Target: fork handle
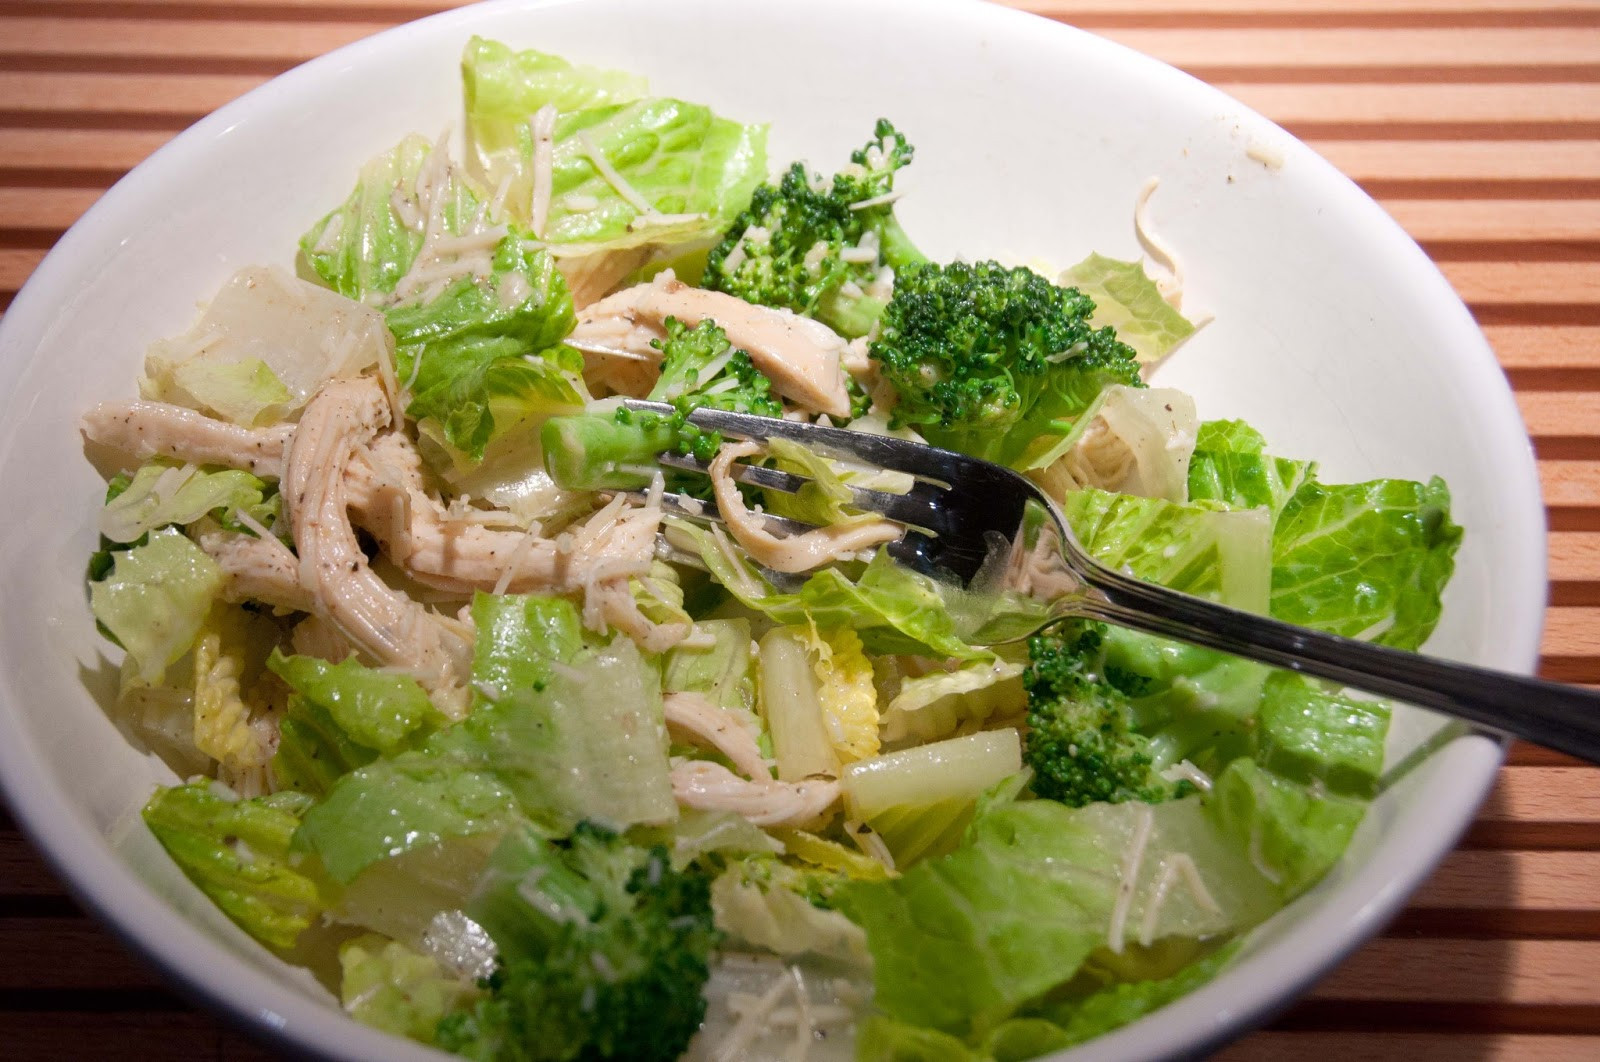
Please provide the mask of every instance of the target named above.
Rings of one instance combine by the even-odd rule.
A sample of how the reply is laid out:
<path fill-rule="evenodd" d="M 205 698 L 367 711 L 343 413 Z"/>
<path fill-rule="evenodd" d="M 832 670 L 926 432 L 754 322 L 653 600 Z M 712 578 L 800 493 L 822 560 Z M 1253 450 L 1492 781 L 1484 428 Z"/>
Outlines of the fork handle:
<path fill-rule="evenodd" d="M 1183 594 L 1095 565 L 1093 570 L 1079 573 L 1094 591 L 1076 600 L 1071 612 L 1247 658 L 1341 683 L 1347 686 L 1446 713 L 1502 734 L 1511 735 L 1600 764 L 1600 692 L 1423 656 L 1301 627 Z"/>

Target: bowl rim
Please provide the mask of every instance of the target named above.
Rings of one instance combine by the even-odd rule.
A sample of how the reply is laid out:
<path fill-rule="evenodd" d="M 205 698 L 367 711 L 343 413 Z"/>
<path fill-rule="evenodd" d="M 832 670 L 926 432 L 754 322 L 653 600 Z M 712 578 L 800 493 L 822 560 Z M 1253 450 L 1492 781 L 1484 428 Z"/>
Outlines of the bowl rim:
<path fill-rule="evenodd" d="M 72 811 L 54 777 L 36 768 L 32 737 L 0 702 L 0 791 L 20 828 L 76 898 L 183 992 L 247 1031 L 309 1055 L 332 1058 L 444 1058 L 442 1052 L 362 1026 L 339 1010 L 318 1003 L 225 949 L 150 890 L 113 853 L 103 832 Z M 1455 844 L 1493 784 L 1507 742 L 1481 734 L 1464 734 L 1432 753 L 1453 759 L 1451 788 L 1463 798 L 1429 823 L 1434 831 L 1418 858 L 1415 844 L 1400 874 L 1378 875 L 1375 857 L 1313 916 L 1299 920 L 1264 955 L 1282 954 L 1299 945 L 1293 965 L 1277 971 L 1277 988 L 1238 999 L 1248 957 L 1200 988 L 1131 1024 L 1082 1045 L 1100 1058 L 1180 1057 L 1204 1053 L 1269 1018 L 1379 930 Z M 50 297 L 73 272 L 72 253 L 118 204 L 184 164 L 252 111 L 283 106 L 322 81 L 325 73 L 407 42 L 490 16 L 581 4 L 590 0 L 488 0 L 394 26 L 316 57 L 260 85 L 189 126 L 125 175 L 72 226 L 35 269 L 0 322 L 0 380 L 15 375 L 18 359 L 4 356 L 13 336 L 39 334 L 51 308 Z M 1377 204 L 1326 161 L 1261 115 L 1204 82 L 1113 41 L 1030 13 L 974 0 L 873 0 L 912 17 L 978 20 L 1063 40 L 1068 48 L 1097 49 L 1138 67 L 1144 76 L 1176 79 L 1259 129 L 1278 132 L 1297 161 L 1346 186 L 1350 209 L 1364 211 L 1393 253 L 1407 256 L 1474 332 L 1477 326 L 1436 266 Z M 1538 551 L 1523 560 L 1538 583 L 1515 600 L 1518 609 L 1531 613 L 1531 622 L 1512 624 L 1501 647 L 1507 666 L 1530 672 L 1537 660 L 1547 582 L 1545 520 L 1534 456 L 1515 401 L 1492 350 L 1480 334 L 1461 355 L 1478 384 L 1475 399 L 1522 434 L 1520 452 L 1501 455 L 1515 468 L 1507 505 L 1519 523 L 1515 534 Z M 11 431 L 0 432 L 0 463 L 9 455 Z M 1166 1014 L 1166 1034 L 1152 1037 L 1152 1020 Z M 1080 1055 L 1077 1048 L 1046 1056 L 1056 1060 Z M 196 954 L 223 965 L 207 971 Z"/>

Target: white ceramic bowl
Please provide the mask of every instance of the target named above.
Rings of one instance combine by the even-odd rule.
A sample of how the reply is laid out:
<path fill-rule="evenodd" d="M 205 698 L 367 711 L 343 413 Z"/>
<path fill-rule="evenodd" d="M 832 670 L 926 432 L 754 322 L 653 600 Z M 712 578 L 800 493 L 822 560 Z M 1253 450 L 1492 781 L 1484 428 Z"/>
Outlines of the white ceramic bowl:
<path fill-rule="evenodd" d="M 0 329 L 0 586 L 0 780 L 16 816 L 83 900 L 143 953 L 198 995 L 299 1048 L 339 1057 L 439 1057 L 346 1020 L 325 991 L 245 937 L 184 879 L 140 825 L 136 811 L 167 770 L 127 744 L 99 706 L 115 682 L 85 605 L 81 578 L 102 485 L 82 455 L 77 418 L 94 401 L 131 394 L 144 345 L 188 326 L 197 304 L 242 264 L 290 262 L 298 234 L 348 192 L 360 163 L 405 135 L 459 124 L 458 53 L 473 32 L 651 76 L 657 91 L 711 103 L 732 117 L 771 121 L 773 164 L 804 156 L 829 167 L 883 114 L 892 117 L 919 149 L 900 210 L 907 228 L 934 257 L 1000 255 L 1072 263 L 1091 250 L 1134 258 L 1133 198 L 1147 177 L 1161 177 L 1151 216 L 1187 266 L 1187 305 L 1214 313 L 1216 320 L 1159 371 L 1161 380 L 1192 392 L 1204 416 L 1248 417 L 1282 454 L 1320 458 L 1327 479 L 1444 475 L 1467 533 L 1431 653 L 1520 671 L 1535 662 L 1545 586 L 1542 512 L 1531 450 L 1501 372 L 1466 311 L 1416 245 L 1348 180 L 1278 128 L 1186 75 L 1092 36 L 1001 8 L 940 0 L 793 0 L 755 5 L 729 0 L 505 1 L 432 17 L 353 45 L 294 70 L 197 124 L 125 178 L 62 239 L 15 301 Z M 1279 1007 L 1380 927 L 1449 848 L 1484 796 L 1501 755 L 1496 741 L 1463 736 L 1438 748 L 1378 800 L 1346 858 L 1321 885 L 1253 934 L 1243 958 L 1209 985 L 1088 1048 L 1096 1059 L 1143 1059 L 1214 1045 Z M 1438 728 L 1438 719 L 1410 710 L 1397 716 L 1391 764 Z"/>

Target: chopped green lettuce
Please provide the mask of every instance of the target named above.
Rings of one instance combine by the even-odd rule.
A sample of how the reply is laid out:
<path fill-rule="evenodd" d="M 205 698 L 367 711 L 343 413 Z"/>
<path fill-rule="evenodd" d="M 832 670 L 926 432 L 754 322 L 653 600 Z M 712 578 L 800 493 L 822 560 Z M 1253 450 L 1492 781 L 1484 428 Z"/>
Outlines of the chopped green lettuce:
<path fill-rule="evenodd" d="M 186 875 L 241 928 L 268 945 L 286 951 L 321 913 L 326 905 L 317 881 L 290 853 L 290 842 L 311 799 L 296 793 L 280 793 L 248 800 L 236 800 L 205 780 L 158 790 L 143 809 L 143 820 Z"/>
<path fill-rule="evenodd" d="M 1041 436 L 1016 463 L 1018 469 L 1031 474 L 1053 497 L 1062 498 L 1068 491 L 1089 487 L 1180 503 L 1188 500 L 1188 476 L 1198 420 L 1192 398 L 1170 388 L 1137 388 L 1114 383 L 1106 387 L 1063 437 Z"/>
<path fill-rule="evenodd" d="M 765 174 L 766 126 L 743 124 L 717 117 L 705 106 L 668 98 L 642 98 L 642 81 L 570 65 L 537 52 L 518 53 L 476 40 L 463 56 L 469 138 L 488 187 L 508 186 L 507 206 L 521 221 L 532 222 L 536 147 L 529 120 L 547 103 L 558 113 L 550 135 L 551 164 L 548 209 L 539 236 L 564 256 L 579 256 L 648 244 L 681 243 L 713 239 L 738 215 Z"/>
<path fill-rule="evenodd" d="M 1274 530 L 1271 615 L 1282 620 L 1403 649 L 1417 649 L 1432 631 L 1441 613 L 1441 591 L 1452 573 L 1463 530 L 1450 519 L 1450 494 L 1443 481 L 1436 477 L 1425 483 L 1392 479 L 1345 485 L 1303 484 L 1285 505 Z"/>
<path fill-rule="evenodd" d="M 146 388 L 167 401 L 182 405 L 243 426 L 258 426 L 280 420 L 291 404 L 293 396 L 271 367 L 259 357 L 230 362 L 200 355 L 174 364 L 160 363 L 155 369 L 166 372 L 162 379 L 149 379 Z"/>
<path fill-rule="evenodd" d="M 1063 273 L 1058 280 L 1061 284 L 1077 288 L 1093 300 L 1096 309 L 1089 320 L 1094 327 L 1110 326 L 1115 329 L 1118 339 L 1133 348 L 1141 362 L 1158 360 L 1168 354 L 1195 332 L 1196 327 L 1163 297 L 1158 287 L 1147 275 L 1141 262 L 1126 262 L 1108 258 L 1095 253 Z"/>
<path fill-rule="evenodd" d="M 1314 477 L 1316 464 L 1266 455 L 1263 438 L 1243 421 L 1214 421 L 1201 424 L 1188 471 L 1188 495 L 1191 501 L 1214 501 L 1235 509 L 1266 507 L 1275 519 L 1298 489 Z"/>
<path fill-rule="evenodd" d="M 1318 784 L 1336 793 L 1367 798 L 1373 796 L 1383 765 L 1385 740 L 1390 719 L 1390 708 L 1386 702 L 1360 698 L 1289 671 L 1274 671 L 1265 683 L 1256 729 L 1257 760 L 1276 774 L 1304 784 Z"/>
<path fill-rule="evenodd" d="M 335 664 L 310 656 L 287 656 L 275 651 L 268 661 L 268 667 L 291 687 L 295 694 L 323 708 L 350 738 L 385 755 L 397 752 L 404 742 L 425 725 L 441 725 L 446 721 L 431 702 L 422 686 L 412 677 L 366 667 L 353 658 Z"/>
<path fill-rule="evenodd" d="M 443 969 L 434 958 L 376 934 L 368 934 L 345 942 L 339 949 L 341 1002 L 348 1013 L 364 1024 L 425 1043 L 432 1043 L 440 1019 L 478 994 L 470 981 Z"/>
<path fill-rule="evenodd" d="M 146 544 L 113 552 L 113 570 L 103 579 L 90 584 L 90 601 L 93 617 L 111 633 L 136 664 L 138 678 L 147 683 L 158 683 L 167 667 L 189 651 L 225 581 L 219 565 L 177 529 L 169 528 L 151 532 Z"/>
<path fill-rule="evenodd" d="M 1100 562 L 1143 579 L 1249 611 L 1266 612 L 1271 583 L 1271 524 L 1265 513 L 1253 510 L 1229 511 L 1204 505 L 1186 505 L 1089 488 L 1068 493 L 1061 507 L 1078 541 Z"/>
<path fill-rule="evenodd" d="M 268 513 L 264 503 L 265 483 L 246 471 L 227 469 L 208 473 L 192 466 L 178 466 L 166 461 L 150 461 L 139 468 L 118 495 L 107 502 L 100 515 L 100 533 L 115 543 L 133 543 L 154 529 L 171 525 L 187 525 L 216 510 L 226 520 L 233 509 L 244 511 L 259 520 Z"/>
<path fill-rule="evenodd" d="M 582 380 L 582 356 L 558 343 L 574 326 L 572 300 L 551 256 L 543 250 L 528 250 L 514 232 L 497 243 L 488 282 L 462 276 L 433 299 L 388 310 L 386 318 L 396 340 L 396 368 L 414 394 L 406 413 L 418 419 L 436 421 L 447 444 L 478 460 L 493 437 L 512 431 L 522 420 L 579 411 L 589 398 Z"/>
<path fill-rule="evenodd" d="M 1364 815 L 1367 802 L 1315 789 L 1271 772 L 1249 757 L 1234 760 L 1216 777 L 1206 807 L 1207 816 L 1242 850 L 1246 852 L 1257 875 L 1271 883 L 1284 903 L 1316 882 L 1339 859 Z"/>

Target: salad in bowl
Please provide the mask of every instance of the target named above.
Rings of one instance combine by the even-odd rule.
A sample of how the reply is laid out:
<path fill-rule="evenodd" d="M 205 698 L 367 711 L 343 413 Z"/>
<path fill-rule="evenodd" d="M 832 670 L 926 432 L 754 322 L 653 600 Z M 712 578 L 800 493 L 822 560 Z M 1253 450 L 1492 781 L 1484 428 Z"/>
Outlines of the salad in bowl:
<path fill-rule="evenodd" d="M 282 257 L 238 270 L 188 328 L 148 349 L 137 396 L 99 403 L 82 420 L 89 451 L 109 477 L 87 581 L 94 620 L 123 654 L 113 712 L 124 731 L 172 768 L 141 820 L 196 888 L 257 942 L 321 980 L 359 1022 L 472 1058 L 1032 1058 L 1098 1037 L 1197 989 L 1229 965 L 1246 935 L 1313 886 L 1339 861 L 1383 781 L 1390 706 L 1300 676 L 1088 621 L 1066 621 L 1023 643 L 989 645 L 976 628 L 1005 583 L 978 590 L 895 564 L 882 548 L 905 528 L 852 505 L 853 491 L 910 492 L 911 480 L 774 440 L 759 446 L 695 429 L 687 415 L 705 406 L 913 438 L 1013 467 L 1042 484 L 1097 559 L 1144 579 L 1318 629 L 1414 650 L 1433 632 L 1461 538 L 1442 479 L 1330 482 L 1308 455 L 1279 453 L 1249 422 L 1205 416 L 1190 395 L 1146 377 L 1204 323 L 1183 306 L 1177 256 L 1143 216 L 1150 187 L 1125 198 L 1148 260 L 1090 256 L 1071 266 L 928 253 L 898 203 L 940 159 L 888 118 L 860 131 L 861 147 L 825 166 L 768 157 L 768 127 L 652 91 L 644 78 L 474 36 L 463 49 L 464 137 L 424 130 L 376 150 L 342 199 L 283 239 Z M 806 477 L 793 494 L 739 482 L 752 465 Z"/>

